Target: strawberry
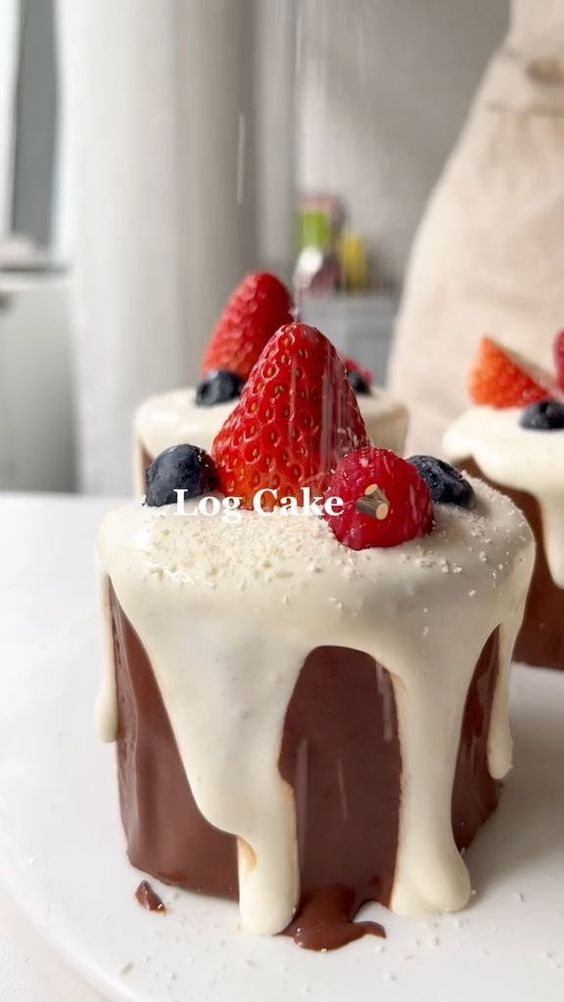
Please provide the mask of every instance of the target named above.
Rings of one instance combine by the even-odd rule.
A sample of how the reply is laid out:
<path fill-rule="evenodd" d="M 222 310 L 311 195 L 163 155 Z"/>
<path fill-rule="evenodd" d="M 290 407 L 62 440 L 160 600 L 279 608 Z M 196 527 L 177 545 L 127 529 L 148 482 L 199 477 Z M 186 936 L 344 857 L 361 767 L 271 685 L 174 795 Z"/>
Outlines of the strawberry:
<path fill-rule="evenodd" d="M 561 330 L 556 336 L 554 344 L 554 356 L 556 368 L 558 388 L 564 392 L 564 330 Z"/>
<path fill-rule="evenodd" d="M 325 489 L 332 471 L 345 454 L 368 443 L 366 432 L 354 393 L 349 384 L 341 359 L 333 345 L 315 328 L 299 323 L 294 323 L 282 327 L 268 343 L 243 390 L 239 402 L 216 437 L 212 450 L 224 494 L 240 496 L 242 507 L 252 508 L 255 492 L 265 488 L 278 491 L 277 499 L 268 494 L 262 496 L 262 508 L 271 508 L 284 497 L 292 497 L 302 502 L 301 488 L 308 487 L 320 495 Z"/>
<path fill-rule="evenodd" d="M 213 333 L 205 353 L 201 369 L 202 377 L 214 370 L 226 370 L 246 380 L 252 368 L 270 338 L 280 326 L 292 321 L 292 300 L 287 288 L 275 276 L 268 273 L 255 273 L 247 276 L 232 294 Z"/>
<path fill-rule="evenodd" d="M 549 373 L 532 363 L 522 358 L 519 354 L 504 347 L 488 337 L 482 337 L 477 356 L 469 375 L 469 391 L 475 403 L 487 405 L 497 408 L 523 407 L 551 396 L 559 395 L 556 383 Z"/>
<path fill-rule="evenodd" d="M 370 446 L 348 454 L 339 464 L 330 480 L 326 493 L 326 500 L 330 497 L 341 498 L 345 509 L 332 516 L 324 505 L 324 515 L 337 539 L 349 548 L 357 550 L 375 547 L 392 547 L 430 532 L 433 526 L 433 505 L 428 485 L 414 466 L 391 451 Z"/>

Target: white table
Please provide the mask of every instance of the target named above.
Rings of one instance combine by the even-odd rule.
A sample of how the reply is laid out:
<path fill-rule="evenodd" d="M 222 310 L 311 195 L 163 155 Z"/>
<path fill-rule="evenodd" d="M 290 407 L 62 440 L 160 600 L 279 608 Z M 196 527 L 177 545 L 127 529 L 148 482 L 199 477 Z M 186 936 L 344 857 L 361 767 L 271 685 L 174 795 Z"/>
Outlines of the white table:
<path fill-rule="evenodd" d="M 84 983 L 51 949 L 40 935 L 30 925 L 7 897 L 0 892 L 0 998 L 5 1002 L 100 1002 L 102 997 L 87 987 Z"/>
<path fill-rule="evenodd" d="M 254 937 L 237 930 L 233 905 L 180 894 L 163 926 L 133 903 L 136 878 L 120 849 L 119 817 L 113 799 L 114 760 L 88 727 L 97 678 L 97 602 L 93 547 L 96 527 L 103 513 L 116 502 L 106 499 L 37 495 L 0 495 L 0 651 L 16 653 L 6 671 L 0 746 L 0 767 L 6 771 L 0 794 L 1 820 L 17 819 L 18 849 L 27 849 L 18 869 L 8 852 L 0 858 L 0 877 L 47 935 L 91 977 L 112 998 L 174 1002 L 262 1002 L 267 996 L 280 1002 L 343 998 L 355 977 L 352 996 L 364 1002 L 444 1002 L 457 997 L 490 999 L 508 995 L 516 1002 L 560 1002 L 564 995 L 564 789 L 563 674 L 517 669 L 512 684 L 512 713 L 516 744 L 516 764 L 497 812 L 468 853 L 478 897 L 461 916 L 408 920 L 371 906 L 390 934 L 386 944 L 364 941 L 325 957 L 297 950 L 289 940 Z M 0 888 L 0 1000 L 8 1002 L 100 1002 L 100 995 L 88 988 L 16 911 Z M 60 808 L 71 837 L 66 840 L 41 820 Z M 87 774 L 93 787 L 101 827 L 92 829 Z M 66 718 L 68 700 L 80 710 L 71 721 Z M 162 973 L 175 975 L 171 994 Z M 483 991 L 483 985 L 495 985 L 495 995 Z M 58 779 L 61 761 L 67 771 Z M 35 908 L 29 908 L 31 886 Z"/>
<path fill-rule="evenodd" d="M 36 931 L 0 887 L 0 997 L 3 1002 L 100 1002 L 102 996 L 88 987 L 84 982 L 51 948 L 40 933 Z M 23 494 L 0 494 L 0 538 L 3 554 L 0 570 L 0 606 L 9 619 L 13 579 L 22 571 L 33 566 L 33 554 L 25 551 L 26 541 L 20 537 L 21 528 L 29 520 L 30 528 L 41 517 L 46 538 L 60 533 L 60 529 L 69 519 L 76 527 L 77 519 L 84 523 L 83 539 L 85 548 L 91 553 L 93 536 L 102 512 L 111 506 L 112 502 L 105 499 L 88 499 L 75 497 Z M 19 530 L 14 534 L 11 530 L 15 521 Z"/>

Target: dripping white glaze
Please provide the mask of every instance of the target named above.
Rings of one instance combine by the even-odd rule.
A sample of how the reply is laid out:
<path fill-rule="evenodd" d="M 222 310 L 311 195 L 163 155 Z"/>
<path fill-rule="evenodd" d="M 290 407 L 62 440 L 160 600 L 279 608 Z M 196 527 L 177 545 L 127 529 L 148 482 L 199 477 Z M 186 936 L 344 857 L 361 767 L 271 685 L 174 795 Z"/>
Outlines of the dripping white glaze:
<path fill-rule="evenodd" d="M 278 762 L 286 711 L 302 666 L 311 650 L 325 644 L 364 650 L 393 673 L 403 770 L 399 841 L 391 909 L 412 914 L 460 908 L 469 899 L 469 877 L 453 840 L 449 809 L 465 698 L 481 649 L 493 630 L 502 625 L 500 678 L 489 742 L 490 769 L 499 777 L 511 764 L 505 685 L 510 650 L 521 620 L 534 557 L 534 542 L 528 525 L 509 500 L 475 481 L 478 503 L 474 513 L 439 505 L 433 534 L 393 549 L 351 551 L 335 540 L 327 524 L 317 518 L 246 513 L 238 524 L 227 524 L 219 517 L 182 518 L 171 508 L 154 509 L 131 504 L 107 515 L 97 537 L 103 575 L 109 578 L 151 661 L 196 802 L 207 820 L 239 838 L 240 907 L 243 924 L 258 933 L 277 933 L 290 922 L 300 897 L 293 793 L 279 775 Z M 111 736 L 116 714 L 105 698 L 100 705 L 110 718 L 99 720 L 103 736 Z M 257 861 L 251 870 L 245 843 L 252 848 Z"/>
<path fill-rule="evenodd" d="M 194 388 L 176 390 L 148 398 L 138 407 L 135 417 L 136 454 L 143 447 L 153 458 L 168 447 L 181 443 L 189 443 L 211 451 L 213 440 L 236 404 L 236 400 L 210 407 L 196 406 Z M 402 454 L 407 431 L 408 417 L 406 408 L 382 389 L 373 387 L 370 395 L 358 395 L 357 400 L 370 438 L 375 444 Z M 142 493 L 145 489 L 140 455 L 135 455 L 136 480 Z"/>
<path fill-rule="evenodd" d="M 100 567 L 100 561 L 98 557 L 99 577 L 99 590 L 100 602 L 105 628 L 105 653 L 102 678 L 95 706 L 95 722 L 97 731 L 101 739 L 105 742 L 112 742 L 117 738 L 118 720 L 115 670 L 113 658 L 113 636 L 111 626 L 110 599 L 110 580 Z"/>
<path fill-rule="evenodd" d="M 451 462 L 473 457 L 485 476 L 501 486 L 524 491 L 537 498 L 541 512 L 546 558 L 553 581 L 559 588 L 564 588 L 564 431 L 542 431 L 526 429 L 518 425 L 522 410 L 515 408 L 501 409 L 482 406 L 469 409 L 448 428 L 443 440 L 443 450 Z"/>

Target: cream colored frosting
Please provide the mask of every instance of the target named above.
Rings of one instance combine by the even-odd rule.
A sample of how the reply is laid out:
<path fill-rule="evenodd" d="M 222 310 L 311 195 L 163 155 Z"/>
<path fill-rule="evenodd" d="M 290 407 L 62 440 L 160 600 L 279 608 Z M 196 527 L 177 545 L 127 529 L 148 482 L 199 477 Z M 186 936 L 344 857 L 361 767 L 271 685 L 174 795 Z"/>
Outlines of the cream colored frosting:
<path fill-rule="evenodd" d="M 542 431 L 523 428 L 518 422 L 522 411 L 516 408 L 502 409 L 481 406 L 469 409 L 448 428 L 443 440 L 443 451 L 452 462 L 472 457 L 486 476 L 499 485 L 527 492 L 537 498 L 541 511 L 546 558 L 553 581 L 559 588 L 564 588 L 564 430 Z"/>
<path fill-rule="evenodd" d="M 148 398 L 138 408 L 135 417 L 135 479 L 140 493 L 145 491 L 145 479 L 139 447 L 143 448 L 153 457 L 172 445 L 187 443 L 201 447 L 210 452 L 215 437 L 236 404 L 237 400 L 209 407 L 196 406 L 194 388 L 175 390 Z M 406 408 L 382 389 L 373 387 L 370 395 L 359 395 L 357 399 L 370 438 L 377 445 L 402 454 L 407 431 L 408 417 Z"/>
<path fill-rule="evenodd" d="M 534 542 L 528 525 L 508 499 L 476 481 L 477 505 L 472 513 L 452 506 L 437 506 L 435 530 L 428 537 L 391 549 L 353 551 L 338 543 L 326 522 L 314 516 L 243 513 L 237 523 L 220 516 L 178 515 L 174 506 L 153 509 L 133 503 L 111 512 L 100 526 L 98 545 L 103 582 L 109 580 L 150 659 L 196 802 L 209 823 L 238 837 L 240 908 L 243 924 L 258 933 L 272 934 L 284 929 L 300 900 L 294 796 L 277 768 L 285 715 L 306 655 L 322 644 L 363 650 L 389 669 L 395 691 L 403 769 L 398 851 L 391 907 L 396 912 L 414 914 L 461 908 L 470 895 L 469 875 L 454 842 L 451 824 L 451 796 L 466 695 L 479 655 L 491 632 L 500 626 L 501 660 L 488 744 L 490 773 L 500 779 L 511 765 L 511 748 L 507 712 L 507 684 L 511 651 L 521 620 L 534 557 Z M 109 657 L 97 708 L 98 729 L 105 740 L 116 738 L 114 664 Z"/>

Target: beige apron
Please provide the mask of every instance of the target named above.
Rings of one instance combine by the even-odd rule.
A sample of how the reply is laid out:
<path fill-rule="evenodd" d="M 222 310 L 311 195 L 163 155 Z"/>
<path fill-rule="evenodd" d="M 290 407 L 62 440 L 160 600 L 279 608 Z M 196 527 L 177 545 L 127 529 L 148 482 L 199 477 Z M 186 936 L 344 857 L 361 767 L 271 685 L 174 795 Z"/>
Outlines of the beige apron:
<path fill-rule="evenodd" d="M 545 365 L 552 365 L 551 346 L 555 332 L 564 326 L 564 0 L 518 0 L 512 7 L 512 24 L 505 44 L 492 61 L 459 140 L 430 199 L 413 246 L 397 327 L 390 371 L 391 388 L 406 401 L 412 416 L 409 451 L 438 451 L 445 426 L 467 406 L 466 373 L 480 335 L 486 331 Z"/>

